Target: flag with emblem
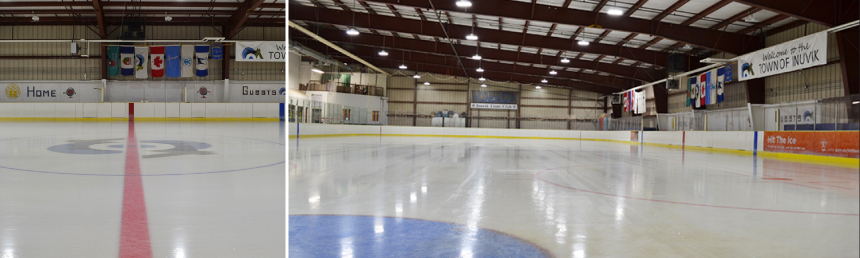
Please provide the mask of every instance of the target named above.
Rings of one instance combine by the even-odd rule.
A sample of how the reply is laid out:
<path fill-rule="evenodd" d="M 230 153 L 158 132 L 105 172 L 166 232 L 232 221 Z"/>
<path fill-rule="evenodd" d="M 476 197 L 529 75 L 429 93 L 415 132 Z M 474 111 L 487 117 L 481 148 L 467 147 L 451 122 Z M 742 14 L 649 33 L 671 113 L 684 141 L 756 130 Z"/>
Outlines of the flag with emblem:
<path fill-rule="evenodd" d="M 195 63 L 194 52 L 194 45 L 181 45 L 181 77 L 193 77 L 193 64 Z"/>
<path fill-rule="evenodd" d="M 108 64 L 107 62 L 108 68 L 108 75 L 111 76 L 116 76 L 120 74 L 120 55 L 119 46 L 108 46 Z"/>
<path fill-rule="evenodd" d="M 165 59 L 164 61 L 165 55 L 165 46 L 151 46 L 150 51 L 151 67 L 152 71 L 151 73 L 152 77 L 164 77 Z"/>
<path fill-rule="evenodd" d="M 124 76 L 129 76 L 134 74 L 134 60 L 135 62 L 134 53 L 134 47 L 128 46 L 121 46 L 120 48 L 121 74 Z"/>
<path fill-rule="evenodd" d="M 622 101 L 623 112 L 628 112 L 628 92 L 623 92 L 625 93 L 622 93 L 623 103 Z"/>
<path fill-rule="evenodd" d="M 144 79 L 148 78 L 148 53 L 149 47 L 135 47 L 135 51 L 134 55 L 135 59 L 134 67 L 135 73 L 135 78 Z"/>
<path fill-rule="evenodd" d="M 181 77 L 181 51 L 180 46 L 165 46 L 165 69 L 166 77 Z"/>
<path fill-rule="evenodd" d="M 725 75 L 725 68 L 719 68 L 717 71 L 717 82 L 716 86 L 717 102 L 719 103 L 723 102 L 724 98 L 723 91 L 724 93 Z"/>
<path fill-rule="evenodd" d="M 196 66 L 196 75 L 199 77 L 204 77 L 208 76 L 208 68 L 209 46 L 207 45 L 194 45 L 195 50 Z"/>

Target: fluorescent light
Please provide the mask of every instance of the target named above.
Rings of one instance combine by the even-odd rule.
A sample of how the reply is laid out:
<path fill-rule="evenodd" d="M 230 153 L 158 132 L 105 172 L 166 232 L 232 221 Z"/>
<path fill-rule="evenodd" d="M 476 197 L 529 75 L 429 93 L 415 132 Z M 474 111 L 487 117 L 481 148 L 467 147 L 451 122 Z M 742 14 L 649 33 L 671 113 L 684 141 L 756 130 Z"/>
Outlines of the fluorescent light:
<path fill-rule="evenodd" d="M 483 81 L 487 80 L 483 77 L 479 78 L 479 81 Z"/>
<path fill-rule="evenodd" d="M 542 83 L 546 83 L 549 82 L 545 79 L 542 79 L 541 81 Z"/>
<path fill-rule="evenodd" d="M 479 67 L 479 68 L 476 69 L 477 72 L 482 72 L 485 70 L 483 69 Z"/>
<path fill-rule="evenodd" d="M 552 70 L 548 73 L 551 75 L 555 75 L 558 73 L 556 71 Z"/>
<path fill-rule="evenodd" d="M 416 79 L 422 78 L 421 77 L 421 76 L 417 74 L 416 74 L 412 77 Z"/>
<path fill-rule="evenodd" d="M 481 87 L 487 87 L 487 85 L 485 84 L 481 84 Z"/>
<path fill-rule="evenodd" d="M 470 34 L 466 36 L 466 39 L 469 40 L 474 40 L 472 41 L 478 40 L 478 37 L 477 36 L 473 34 Z"/>
<path fill-rule="evenodd" d="M 325 72 L 317 68 L 312 68 L 311 71 L 317 73 L 321 73 L 321 74 Z"/>
<path fill-rule="evenodd" d="M 459 0 L 456 2 L 456 6 L 461 7 L 469 7 L 473 4 L 470 1 L 466 0 Z"/>
<path fill-rule="evenodd" d="M 35 21 L 39 21 L 40 20 L 39 16 L 34 16 L 36 15 L 32 16 L 32 20 Z"/>
<path fill-rule="evenodd" d="M 172 21 L 172 17 L 170 16 L 166 16 L 165 15 L 164 20 L 170 22 L 168 21 Z"/>
<path fill-rule="evenodd" d="M 481 56 L 477 54 L 471 57 L 473 58 L 471 59 L 476 60 L 481 60 Z"/>
<path fill-rule="evenodd" d="M 860 104 L 860 101 L 855 101 L 853 102 L 851 103 L 853 104 Z"/>
<path fill-rule="evenodd" d="M 564 57 L 561 61 L 561 63 L 568 63 L 571 61 L 569 59 L 565 58 Z"/>
<path fill-rule="evenodd" d="M 345 32 L 347 33 L 347 34 L 351 36 L 359 35 L 359 32 L 353 28 L 351 28 Z"/>
<path fill-rule="evenodd" d="M 430 83 L 428 82 L 424 82 L 424 85 L 430 85 Z"/>
<path fill-rule="evenodd" d="M 403 64 L 399 66 L 399 69 L 407 69 L 407 66 L 404 64 Z"/>
<path fill-rule="evenodd" d="M 588 46 L 589 44 L 589 42 L 584 40 L 579 40 L 577 43 L 578 45 L 583 46 Z"/>
<path fill-rule="evenodd" d="M 541 86 L 537 86 L 534 88 L 538 89 L 541 89 Z"/>
<path fill-rule="evenodd" d="M 387 52 L 384 50 L 380 51 L 378 54 L 381 56 L 388 56 L 388 52 Z"/>
<path fill-rule="evenodd" d="M 609 9 L 608 12 L 609 15 L 616 15 L 614 16 L 622 15 L 623 13 L 623 11 L 619 8 L 613 7 Z"/>

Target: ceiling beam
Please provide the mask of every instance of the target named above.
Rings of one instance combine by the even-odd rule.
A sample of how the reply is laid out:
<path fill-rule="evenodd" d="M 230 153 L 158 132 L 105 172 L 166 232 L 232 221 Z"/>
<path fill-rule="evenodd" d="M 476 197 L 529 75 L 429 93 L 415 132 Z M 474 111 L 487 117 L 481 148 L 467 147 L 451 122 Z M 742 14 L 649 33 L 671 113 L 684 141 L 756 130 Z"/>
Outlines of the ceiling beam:
<path fill-rule="evenodd" d="M 520 53 L 513 51 L 489 48 L 480 48 L 480 54 L 485 59 L 502 60 L 514 62 L 550 64 L 560 66 L 594 70 L 614 75 L 623 78 L 647 82 L 658 80 L 665 77 L 662 71 L 619 65 L 571 59 L 568 64 L 561 63 L 562 56 L 554 56 Z M 383 41 L 386 48 L 398 48 L 417 52 L 436 53 L 443 55 L 452 56 L 456 55 L 454 51 L 462 55 L 475 52 L 475 46 L 454 45 L 454 50 L 445 42 L 437 42 L 413 39 L 385 37 L 376 35 L 361 35 L 361 37 L 351 37 L 339 30 L 325 29 L 320 29 L 317 34 L 334 42 L 348 42 L 368 46 L 381 46 Z M 292 32 L 291 35 L 299 35 Z"/>
<path fill-rule="evenodd" d="M 475 33 L 480 37 L 482 42 L 498 43 L 528 47 L 561 50 L 567 50 L 623 57 L 659 66 L 665 67 L 668 53 L 656 51 L 622 47 L 605 44 L 593 43 L 588 46 L 580 46 L 576 44 L 572 44 L 570 40 L 560 38 L 546 37 L 542 35 L 523 35 L 518 32 L 499 31 L 493 29 L 475 28 Z M 447 34 L 435 23 L 426 23 L 419 20 L 398 18 L 389 16 L 371 15 L 364 13 L 356 13 L 355 26 L 362 28 L 370 28 L 436 37 L 445 38 L 449 35 L 453 38 L 459 38 L 470 33 L 472 27 L 452 24 L 447 25 Z M 316 8 L 290 5 L 290 19 L 314 23 L 316 21 L 321 23 L 351 26 L 351 20 L 345 12 L 334 10 L 323 10 Z"/>
<path fill-rule="evenodd" d="M 105 39 L 107 35 L 106 33 L 105 18 L 104 13 L 101 6 L 102 5 L 101 0 L 93 0 L 92 2 L 92 6 L 97 19 L 98 29 L 100 38 Z"/>
<path fill-rule="evenodd" d="M 712 5 L 704 10 L 699 12 L 694 16 L 688 19 L 681 23 L 683 25 L 689 25 L 703 18 L 730 3 L 734 1 L 732 0 L 722 0 Z"/>
<path fill-rule="evenodd" d="M 721 30 L 725 27 L 744 18 L 761 10 L 760 8 L 755 7 L 751 7 L 733 16 L 726 19 L 721 22 L 710 27 L 710 29 L 714 29 Z"/>
<path fill-rule="evenodd" d="M 340 42 L 332 41 L 350 52 L 366 60 L 369 58 L 378 58 L 388 60 L 401 61 L 395 56 L 408 56 L 410 60 L 414 61 L 419 60 L 423 63 L 454 68 L 459 69 L 456 63 L 447 61 L 458 57 L 451 55 L 443 55 L 431 52 L 417 52 L 409 50 L 392 48 L 386 48 L 395 58 L 378 57 L 376 48 L 369 46 L 358 45 L 346 42 Z M 466 57 L 460 57 L 465 69 L 471 71 L 480 67 L 486 70 L 507 71 L 515 71 L 536 76 L 543 76 L 550 77 L 548 73 L 548 68 L 539 68 L 517 64 L 508 64 L 484 60 L 480 62 Z M 640 85 L 638 81 L 610 76 L 591 74 L 579 74 L 561 69 L 555 69 L 558 74 L 551 77 L 571 78 L 576 77 L 585 82 L 601 85 L 607 87 L 618 89 L 625 89 Z M 302 38 L 302 44 L 314 46 L 313 39 L 309 38 Z"/>
<path fill-rule="evenodd" d="M 469 13 L 484 15 L 552 23 L 586 26 L 597 23 L 605 29 L 641 33 L 663 37 L 672 40 L 679 41 L 719 51 L 731 53 L 744 53 L 759 47 L 756 39 L 747 35 L 723 32 L 702 28 L 636 18 L 614 16 L 603 13 L 566 8 L 562 9 L 554 6 L 538 4 L 534 5 L 534 15 L 523 11 L 532 9 L 532 3 L 507 0 L 497 0 L 490 4 L 474 5 L 468 9 Z M 431 8 L 427 0 L 371 0 L 377 2 L 404 6 L 424 8 Z M 462 12 L 462 8 L 456 6 L 453 0 L 434 3 L 435 9 L 456 12 Z"/>
<path fill-rule="evenodd" d="M 773 17 L 755 24 L 749 27 L 739 31 L 737 32 L 740 33 L 746 34 L 754 31 L 771 25 L 775 23 L 783 20 L 789 18 L 789 15 L 780 14 L 778 15 Z"/>
<path fill-rule="evenodd" d="M 231 39 L 240 31 L 244 28 L 244 24 L 255 10 L 265 1 L 263 0 L 245 0 L 240 6 L 229 20 L 228 25 L 228 29 L 229 33 L 226 33 L 226 38 Z"/>
<path fill-rule="evenodd" d="M 645 4 L 648 0 L 638 0 L 637 2 L 626 11 L 623 13 L 623 17 L 628 17 L 631 15 Z"/>
<path fill-rule="evenodd" d="M 662 12 L 652 19 L 653 22 L 658 22 L 665 18 L 667 16 L 681 7 L 686 4 L 690 0 L 679 0 L 664 10 Z"/>
<path fill-rule="evenodd" d="M 774 12 L 807 21 L 831 27 L 852 21 L 857 20 L 860 15 L 860 11 L 858 11 L 858 0 L 841 0 L 837 1 L 829 0 L 795 0 L 791 1 L 773 0 L 734 0 L 736 2 Z"/>

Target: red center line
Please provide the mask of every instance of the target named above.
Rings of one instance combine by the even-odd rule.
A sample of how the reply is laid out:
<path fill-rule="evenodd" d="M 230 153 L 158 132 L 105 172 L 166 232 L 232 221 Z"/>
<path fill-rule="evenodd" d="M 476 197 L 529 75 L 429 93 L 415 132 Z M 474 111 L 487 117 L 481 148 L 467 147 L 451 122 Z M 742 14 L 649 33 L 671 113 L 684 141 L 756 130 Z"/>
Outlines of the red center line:
<path fill-rule="evenodd" d="M 126 155 L 123 200 L 119 258 L 152 258 L 152 254 L 151 247 L 145 201 L 143 189 L 139 157 L 133 119 L 129 119 L 129 125 Z"/>

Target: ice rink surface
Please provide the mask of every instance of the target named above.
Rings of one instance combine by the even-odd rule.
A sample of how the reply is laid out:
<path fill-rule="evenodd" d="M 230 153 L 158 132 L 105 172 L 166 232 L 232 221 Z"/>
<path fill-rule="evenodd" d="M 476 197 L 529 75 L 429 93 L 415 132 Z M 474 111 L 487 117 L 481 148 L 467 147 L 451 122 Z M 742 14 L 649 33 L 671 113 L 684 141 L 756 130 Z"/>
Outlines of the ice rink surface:
<path fill-rule="evenodd" d="M 859 257 L 860 209 L 858 169 L 790 162 L 736 155 L 595 141 L 495 139 L 419 137 L 331 137 L 289 139 L 289 253 L 294 257 Z"/>
<path fill-rule="evenodd" d="M 39 257 L 284 257 L 285 251 L 285 139 L 283 123 L 273 122 L 193 122 L 135 122 L 133 134 L 129 122 L 1 122 L 0 127 L 0 258 Z"/>

